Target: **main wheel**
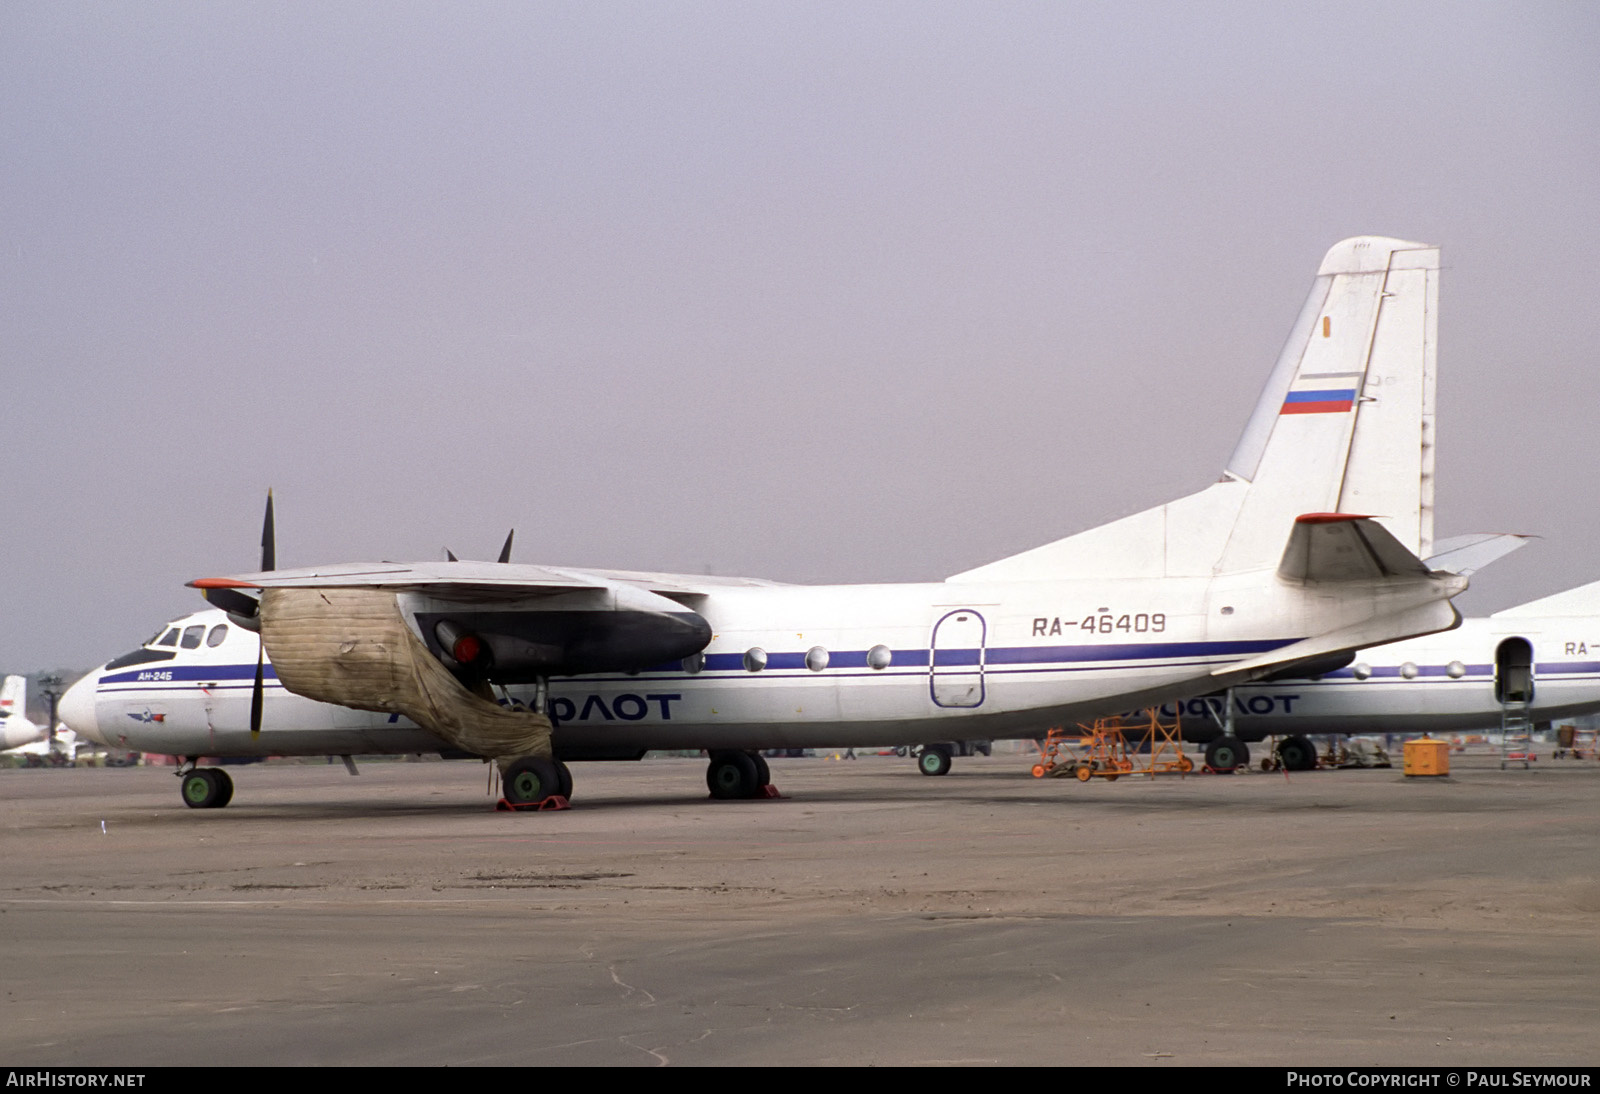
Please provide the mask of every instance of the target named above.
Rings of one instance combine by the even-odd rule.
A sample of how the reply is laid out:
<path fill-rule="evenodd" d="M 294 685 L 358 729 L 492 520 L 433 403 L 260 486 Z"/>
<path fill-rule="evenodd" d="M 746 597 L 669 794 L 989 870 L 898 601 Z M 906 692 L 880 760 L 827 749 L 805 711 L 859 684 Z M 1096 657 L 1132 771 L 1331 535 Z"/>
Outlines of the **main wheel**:
<path fill-rule="evenodd" d="M 557 767 L 552 761 L 537 757 L 523 757 L 513 762 L 506 771 L 503 784 L 506 799 L 513 804 L 537 804 L 560 792 L 560 777 Z"/>
<path fill-rule="evenodd" d="M 771 783 L 771 775 L 770 768 L 765 757 L 758 752 L 750 752 L 751 757 L 756 769 L 757 788 L 765 787 Z"/>
<path fill-rule="evenodd" d="M 1278 755 L 1285 768 L 1290 771 L 1309 771 L 1316 767 L 1316 755 L 1314 747 L 1305 737 L 1296 735 L 1287 738 L 1280 742 L 1277 749 Z"/>
<path fill-rule="evenodd" d="M 195 769 L 183 777 L 180 786 L 180 792 L 185 804 L 191 808 L 201 809 L 216 807 L 221 793 L 221 786 L 214 769 Z"/>
<path fill-rule="evenodd" d="M 1242 741 L 1232 736 L 1224 736 L 1214 740 L 1207 745 L 1205 750 L 1206 764 L 1218 772 L 1231 772 L 1239 768 L 1247 766 L 1249 761 L 1249 751 Z"/>
<path fill-rule="evenodd" d="M 942 776 L 948 773 L 952 763 L 951 754 L 945 746 L 935 745 L 926 745 L 918 756 L 918 769 L 924 776 Z"/>
<path fill-rule="evenodd" d="M 742 752 L 719 752 L 713 754 L 707 772 L 707 784 L 712 797 L 721 800 L 752 798 L 763 784 L 757 783 L 758 771 L 755 762 L 749 754 Z"/>
<path fill-rule="evenodd" d="M 558 783 L 557 792 L 564 798 L 571 799 L 573 787 L 573 778 L 569 767 L 563 762 L 557 760 L 554 764 L 556 770 Z"/>
<path fill-rule="evenodd" d="M 211 769 L 213 777 L 218 787 L 218 795 L 211 808 L 222 808 L 229 804 L 234 792 L 234 785 L 230 775 L 226 771 L 219 769 Z"/>

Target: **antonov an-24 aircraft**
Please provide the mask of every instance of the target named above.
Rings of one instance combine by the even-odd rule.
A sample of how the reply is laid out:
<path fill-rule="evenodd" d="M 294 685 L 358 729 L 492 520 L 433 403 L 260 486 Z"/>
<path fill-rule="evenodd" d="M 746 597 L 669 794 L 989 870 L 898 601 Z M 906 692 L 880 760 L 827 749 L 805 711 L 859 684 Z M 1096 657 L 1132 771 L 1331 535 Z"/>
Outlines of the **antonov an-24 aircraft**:
<path fill-rule="evenodd" d="M 191 581 L 226 615 L 190 616 L 78 682 L 61 703 L 69 726 L 114 746 L 180 755 L 183 799 L 196 808 L 225 804 L 233 789 L 224 771 L 194 767 L 199 756 L 437 751 L 495 760 L 511 807 L 531 807 L 571 792 L 566 761 L 639 758 L 647 749 L 707 749 L 711 793 L 728 799 L 763 795 L 768 776 L 757 749 L 858 746 L 1038 736 L 1048 727 L 1207 693 L 1285 673 L 1303 675 L 1347 665 L 1356 650 L 1457 626 L 1452 598 L 1468 584 L 1452 553 L 1432 560 L 1437 247 L 1363 236 L 1332 247 L 1221 479 L 1197 494 L 933 583 L 801 587 L 751 579 L 536 566 L 500 562 L 367 563 L 275 570 L 269 519 L 260 573 Z"/>

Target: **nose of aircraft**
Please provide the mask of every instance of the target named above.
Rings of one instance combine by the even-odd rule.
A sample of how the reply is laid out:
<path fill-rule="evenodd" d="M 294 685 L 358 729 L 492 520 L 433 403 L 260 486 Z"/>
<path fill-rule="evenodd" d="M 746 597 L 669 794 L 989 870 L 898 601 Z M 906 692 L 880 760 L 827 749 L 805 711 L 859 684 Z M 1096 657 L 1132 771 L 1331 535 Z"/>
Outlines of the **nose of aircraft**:
<path fill-rule="evenodd" d="M 98 725 L 96 706 L 96 694 L 100 671 L 96 670 L 86 675 L 71 686 L 59 700 L 57 711 L 60 721 L 80 737 L 105 744 Z"/>

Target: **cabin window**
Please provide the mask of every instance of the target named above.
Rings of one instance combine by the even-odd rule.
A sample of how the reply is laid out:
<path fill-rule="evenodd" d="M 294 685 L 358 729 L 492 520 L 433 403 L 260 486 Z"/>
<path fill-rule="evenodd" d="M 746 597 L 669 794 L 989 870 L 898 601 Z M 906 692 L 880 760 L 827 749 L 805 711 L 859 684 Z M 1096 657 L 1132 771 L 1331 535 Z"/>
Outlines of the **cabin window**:
<path fill-rule="evenodd" d="M 752 673 L 761 671 L 767 666 L 768 655 L 763 649 L 756 647 L 746 651 L 743 658 L 744 669 Z"/>
<path fill-rule="evenodd" d="M 829 662 L 829 652 L 821 646 L 815 646 L 808 651 L 805 658 L 806 667 L 813 672 L 821 672 L 826 668 Z"/>
<path fill-rule="evenodd" d="M 218 646 L 226 639 L 228 628 L 227 624 L 220 624 L 211 628 L 206 639 L 206 645 L 213 648 Z"/>
<path fill-rule="evenodd" d="M 682 660 L 682 667 L 685 672 L 691 674 L 697 674 L 702 671 L 704 666 L 705 656 L 703 652 L 697 652 Z"/>
<path fill-rule="evenodd" d="M 875 670 L 881 670 L 887 668 L 892 662 L 892 652 L 887 646 L 881 644 L 873 646 L 868 652 L 867 659 L 868 666 Z"/>

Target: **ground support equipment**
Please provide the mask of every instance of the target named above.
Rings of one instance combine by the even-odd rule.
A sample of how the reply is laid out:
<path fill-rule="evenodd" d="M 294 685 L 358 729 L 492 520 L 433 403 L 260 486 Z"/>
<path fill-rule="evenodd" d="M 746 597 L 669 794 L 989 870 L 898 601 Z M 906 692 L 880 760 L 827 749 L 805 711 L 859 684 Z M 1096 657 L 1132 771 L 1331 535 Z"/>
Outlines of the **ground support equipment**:
<path fill-rule="evenodd" d="M 1138 715 L 1106 718 L 1068 730 L 1058 728 L 1050 730 L 1041 749 L 1041 760 L 1032 767 L 1032 774 L 1038 778 L 1072 776 L 1084 782 L 1097 777 L 1112 781 L 1123 775 L 1186 774 L 1193 770 L 1193 761 L 1182 752 L 1180 724 L 1177 719 L 1163 724 L 1155 707 Z"/>
<path fill-rule="evenodd" d="M 572 808 L 567 798 L 558 794 L 554 794 L 542 800 L 533 802 L 514 803 L 504 798 L 499 799 L 495 806 L 496 812 L 552 811 L 565 810 Z"/>

